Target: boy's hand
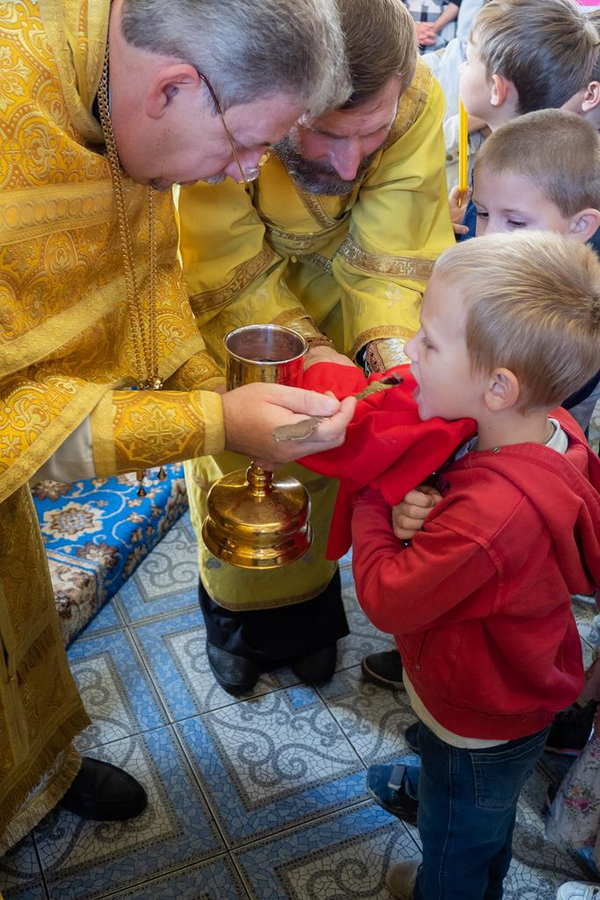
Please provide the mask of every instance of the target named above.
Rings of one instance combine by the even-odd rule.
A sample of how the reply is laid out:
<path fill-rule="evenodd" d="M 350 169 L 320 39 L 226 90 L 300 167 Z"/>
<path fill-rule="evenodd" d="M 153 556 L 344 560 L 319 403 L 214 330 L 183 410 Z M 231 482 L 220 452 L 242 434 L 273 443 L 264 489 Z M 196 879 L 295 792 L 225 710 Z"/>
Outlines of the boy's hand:
<path fill-rule="evenodd" d="M 422 485 L 417 488 L 408 492 L 403 501 L 392 509 L 392 520 L 394 535 L 401 540 L 411 540 L 422 527 L 431 510 L 443 499 L 441 494 L 434 488 L 428 485 Z"/>
<path fill-rule="evenodd" d="M 450 210 L 450 216 L 455 234 L 459 235 L 468 234 L 469 230 L 468 227 L 462 224 L 463 222 L 467 206 L 472 192 L 469 188 L 465 191 L 461 191 L 458 186 L 454 186 L 450 192 L 448 197 Z"/>

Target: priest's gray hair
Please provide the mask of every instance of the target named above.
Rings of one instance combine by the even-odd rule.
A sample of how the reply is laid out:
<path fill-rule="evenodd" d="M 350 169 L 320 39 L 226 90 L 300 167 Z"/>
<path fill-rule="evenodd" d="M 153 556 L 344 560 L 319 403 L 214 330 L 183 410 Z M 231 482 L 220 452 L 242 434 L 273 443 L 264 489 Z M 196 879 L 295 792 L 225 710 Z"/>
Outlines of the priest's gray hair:
<path fill-rule="evenodd" d="M 223 108 L 255 101 L 279 93 L 305 101 L 308 116 L 316 117 L 326 110 L 342 106 L 351 94 L 343 34 L 335 0 L 123 0 L 122 33 L 130 44 L 162 55 L 173 56 L 190 63 L 209 79 Z"/>

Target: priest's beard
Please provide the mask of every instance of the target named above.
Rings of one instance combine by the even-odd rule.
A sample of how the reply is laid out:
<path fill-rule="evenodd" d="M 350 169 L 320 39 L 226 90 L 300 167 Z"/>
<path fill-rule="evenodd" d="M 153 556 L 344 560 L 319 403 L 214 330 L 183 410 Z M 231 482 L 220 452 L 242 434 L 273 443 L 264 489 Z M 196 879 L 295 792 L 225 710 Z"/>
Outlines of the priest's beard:
<path fill-rule="evenodd" d="M 309 192 L 330 196 L 339 196 L 351 193 L 356 184 L 360 183 L 376 155 L 380 152 L 379 148 L 361 160 L 355 177 L 351 180 L 342 179 L 333 166 L 319 161 L 309 161 L 303 158 L 294 139 L 288 135 L 272 147 L 273 152 L 279 157 L 294 180 L 301 188 Z"/>

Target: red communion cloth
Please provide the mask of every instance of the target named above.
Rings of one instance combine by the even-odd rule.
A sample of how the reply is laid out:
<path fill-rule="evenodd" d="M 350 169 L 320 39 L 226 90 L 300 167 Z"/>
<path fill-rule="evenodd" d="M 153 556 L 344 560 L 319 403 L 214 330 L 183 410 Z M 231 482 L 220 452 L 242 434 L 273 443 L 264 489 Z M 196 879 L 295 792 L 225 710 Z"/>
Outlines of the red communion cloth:
<path fill-rule="evenodd" d="M 352 543 L 350 525 L 353 496 L 368 486 L 379 490 L 390 506 L 399 503 L 410 490 L 421 484 L 443 465 L 458 447 L 476 431 L 476 424 L 471 418 L 448 421 L 438 417 L 422 421 L 412 395 L 416 385 L 407 365 L 395 367 L 384 374 L 374 375 L 368 380 L 359 369 L 327 363 L 318 363 L 308 368 L 304 374 L 302 387 L 319 392 L 332 391 L 338 399 L 361 392 L 371 382 L 388 378 L 392 373 L 402 377 L 401 383 L 369 395 L 358 402 L 354 418 L 348 427 L 344 444 L 340 447 L 305 457 L 298 461 L 305 467 L 320 474 L 339 479 L 340 485 L 331 525 L 327 554 L 328 559 L 338 559 L 346 553 Z"/>

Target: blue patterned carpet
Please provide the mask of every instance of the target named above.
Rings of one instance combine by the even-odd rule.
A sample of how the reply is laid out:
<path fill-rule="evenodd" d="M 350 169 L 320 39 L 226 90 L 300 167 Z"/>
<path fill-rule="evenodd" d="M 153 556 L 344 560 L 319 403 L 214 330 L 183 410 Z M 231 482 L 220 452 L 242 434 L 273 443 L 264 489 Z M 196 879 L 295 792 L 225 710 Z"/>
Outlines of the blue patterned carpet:
<path fill-rule="evenodd" d="M 342 569 L 346 605 L 353 633 L 341 642 L 337 674 L 324 690 L 298 684 L 289 668 L 263 676 L 251 698 L 239 702 L 222 691 L 211 678 L 204 652 L 204 630 L 198 607 L 195 539 L 186 514 L 70 648 L 70 661 L 94 725 L 78 740 L 81 750 L 125 767 L 144 783 L 151 799 L 147 811 L 136 820 L 115 825 L 86 822 L 63 811 L 53 813 L 11 853 L 0 859 L 0 887 L 6 900 L 121 900 L 388 900 L 384 879 L 389 862 L 419 854 L 418 834 L 375 806 L 365 792 L 365 769 L 371 762 L 392 760 L 404 752 L 403 730 L 413 719 L 405 694 L 384 691 L 361 681 L 359 663 L 363 655 L 392 645 L 366 621 L 356 604 L 349 562 Z M 529 782 L 521 801 L 515 840 L 515 857 L 505 896 L 509 900 L 554 900 L 557 887 L 566 880 L 591 878 L 584 862 L 546 842 L 543 831 L 543 806 L 554 763 L 548 756 Z M 575 606 L 584 638 L 595 609 L 584 597 Z"/>

